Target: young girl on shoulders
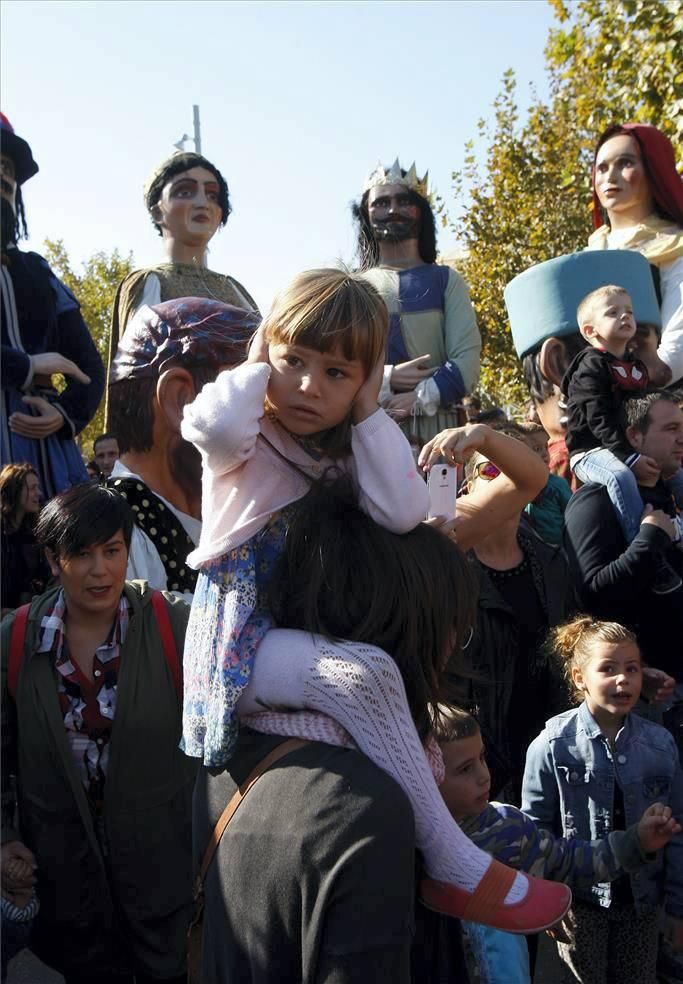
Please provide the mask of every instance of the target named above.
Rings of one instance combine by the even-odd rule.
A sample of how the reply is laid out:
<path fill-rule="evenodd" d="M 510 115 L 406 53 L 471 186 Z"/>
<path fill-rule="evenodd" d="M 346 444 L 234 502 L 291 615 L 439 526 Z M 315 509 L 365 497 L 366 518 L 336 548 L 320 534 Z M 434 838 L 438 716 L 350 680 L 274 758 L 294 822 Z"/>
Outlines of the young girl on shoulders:
<path fill-rule="evenodd" d="M 675 742 L 669 731 L 631 712 L 641 695 L 642 662 L 635 636 L 624 626 L 581 616 L 553 631 L 554 648 L 581 705 L 551 719 L 528 749 L 523 785 L 522 808 L 541 827 L 563 837 L 596 840 L 635 823 L 647 807 L 658 801 L 670 807 L 676 820 L 683 816 L 683 781 Z M 594 984 L 612 981 L 646 982 L 655 981 L 660 907 L 664 903 L 668 919 L 668 936 L 676 949 L 683 947 L 683 835 L 677 834 L 651 865 L 636 874 L 576 891 L 574 902 L 563 927 L 569 942 L 558 942 L 558 951 L 567 968 L 568 980 L 589 980 Z"/>
<path fill-rule="evenodd" d="M 386 307 L 374 288 L 360 277 L 338 270 L 313 270 L 298 276 L 278 299 L 256 335 L 246 364 L 220 374 L 186 409 L 181 433 L 199 448 L 203 462 L 203 527 L 199 546 L 188 559 L 200 572 L 186 639 L 183 748 L 210 767 L 225 767 L 236 740 L 238 715 L 250 712 L 237 705 L 258 663 L 259 700 L 268 705 L 321 711 L 341 721 L 361 750 L 392 775 L 408 772 L 407 789 L 415 812 L 418 837 L 432 882 L 432 905 L 456 915 L 476 903 L 483 918 L 523 932 L 555 921 L 569 904 L 558 887 L 517 875 L 478 850 L 460 831 L 445 810 L 410 715 L 397 664 L 379 649 L 318 643 L 309 635 L 293 646 L 260 645 L 273 624 L 265 597 L 275 561 L 281 555 L 292 506 L 308 492 L 312 481 L 332 466 L 352 476 L 362 511 L 393 533 L 407 533 L 424 519 L 428 509 L 427 489 L 416 470 L 410 447 L 397 425 L 377 406 L 389 323 Z"/>

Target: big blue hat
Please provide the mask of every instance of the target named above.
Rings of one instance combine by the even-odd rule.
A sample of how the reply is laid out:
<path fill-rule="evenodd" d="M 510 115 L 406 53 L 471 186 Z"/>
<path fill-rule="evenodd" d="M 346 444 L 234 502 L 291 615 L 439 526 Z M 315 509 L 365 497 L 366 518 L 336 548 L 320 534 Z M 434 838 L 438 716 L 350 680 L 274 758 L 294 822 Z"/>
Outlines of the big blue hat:
<path fill-rule="evenodd" d="M 548 337 L 560 337 L 573 334 L 579 330 L 576 314 L 578 306 L 584 297 L 601 286 L 614 285 L 623 287 L 630 295 L 636 322 L 661 326 L 662 320 L 649 263 L 640 253 L 630 250 L 587 250 L 581 252 L 560 256 L 529 268 L 508 283 L 504 293 L 515 348 L 520 358 L 536 348 Z"/>

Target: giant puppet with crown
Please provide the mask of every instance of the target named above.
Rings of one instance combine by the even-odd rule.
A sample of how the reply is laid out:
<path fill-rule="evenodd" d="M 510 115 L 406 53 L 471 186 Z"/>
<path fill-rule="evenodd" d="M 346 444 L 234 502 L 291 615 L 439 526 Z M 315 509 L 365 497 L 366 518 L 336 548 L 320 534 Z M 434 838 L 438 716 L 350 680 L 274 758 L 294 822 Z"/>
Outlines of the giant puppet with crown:
<path fill-rule="evenodd" d="M 456 426 L 458 418 L 457 408 L 464 396 L 476 387 L 479 375 L 481 340 L 467 285 L 461 276 L 449 266 L 437 263 L 435 218 L 429 199 L 427 175 L 419 179 L 414 163 L 406 172 L 397 161 L 388 169 L 380 163 L 365 183 L 361 200 L 353 209 L 358 228 L 357 250 L 362 273 L 378 289 L 390 312 L 390 334 L 381 399 L 383 406 L 397 418 L 416 449 L 445 428 Z"/>
<path fill-rule="evenodd" d="M 75 438 L 94 416 L 104 391 L 104 368 L 74 296 L 57 278 L 42 255 L 17 249 L 17 242 L 28 234 L 21 187 L 39 171 L 28 142 L 17 135 L 6 116 L 0 113 L 1 157 L 1 253 L 0 280 L 2 311 L 2 430 L 0 446 L 1 464 L 29 462 L 40 478 L 43 495 L 47 498 L 88 478 Z M 59 374 L 67 383 L 58 393 L 52 383 Z"/>

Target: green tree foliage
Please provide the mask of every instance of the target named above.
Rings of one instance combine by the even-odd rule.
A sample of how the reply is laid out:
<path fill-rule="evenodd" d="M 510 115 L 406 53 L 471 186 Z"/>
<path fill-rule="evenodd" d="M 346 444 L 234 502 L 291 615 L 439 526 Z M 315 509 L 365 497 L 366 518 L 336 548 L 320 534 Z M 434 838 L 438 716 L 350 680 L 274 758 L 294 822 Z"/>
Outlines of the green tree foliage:
<path fill-rule="evenodd" d="M 582 0 L 577 4 L 561 0 L 549 0 L 561 25 L 550 32 L 546 53 L 555 88 L 569 87 L 575 91 L 577 124 L 584 132 L 599 132 L 616 119 L 622 121 L 627 117 L 654 123 L 670 136 L 679 154 L 679 163 L 683 163 L 683 5 L 680 0 Z"/>
<path fill-rule="evenodd" d="M 107 361 L 110 327 L 114 298 L 119 282 L 133 270 L 133 254 L 123 256 L 116 250 L 110 254 L 103 252 L 96 252 L 83 264 L 80 273 L 74 272 L 62 240 L 45 240 L 44 255 L 57 275 L 73 292 L 80 304 L 82 314 L 105 365 Z M 104 398 L 94 418 L 79 436 L 78 442 L 85 457 L 92 457 L 92 443 L 94 438 L 104 430 Z"/>
<path fill-rule="evenodd" d="M 520 120 L 514 70 L 505 72 L 501 92 L 494 103 L 492 120 L 478 122 L 480 140 L 486 149 L 482 160 L 476 156 L 473 141 L 468 144 L 463 171 L 452 174 L 459 213 L 450 223 L 464 250 L 457 267 L 469 283 L 484 342 L 481 387 L 500 402 L 523 406 L 527 393 L 510 334 L 503 298 L 505 283 L 531 265 L 584 247 L 591 228 L 590 170 L 596 137 L 609 123 L 639 120 L 657 125 L 677 143 L 683 131 L 683 0 L 581 0 L 577 3 L 550 0 L 560 25 L 551 31 L 545 53 L 551 93 L 546 102 L 534 95 L 525 120 Z"/>

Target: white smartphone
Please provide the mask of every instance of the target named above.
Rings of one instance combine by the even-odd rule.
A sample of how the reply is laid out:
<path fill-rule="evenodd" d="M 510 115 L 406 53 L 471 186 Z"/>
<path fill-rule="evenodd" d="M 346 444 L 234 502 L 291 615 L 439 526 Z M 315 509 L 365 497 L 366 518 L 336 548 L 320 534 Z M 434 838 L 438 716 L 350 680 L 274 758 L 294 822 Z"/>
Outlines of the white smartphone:
<path fill-rule="evenodd" d="M 428 478 L 428 487 L 430 504 L 428 518 L 441 516 L 451 519 L 455 517 L 456 511 L 456 502 L 458 486 L 458 467 L 441 463 L 437 463 L 431 467 Z"/>

